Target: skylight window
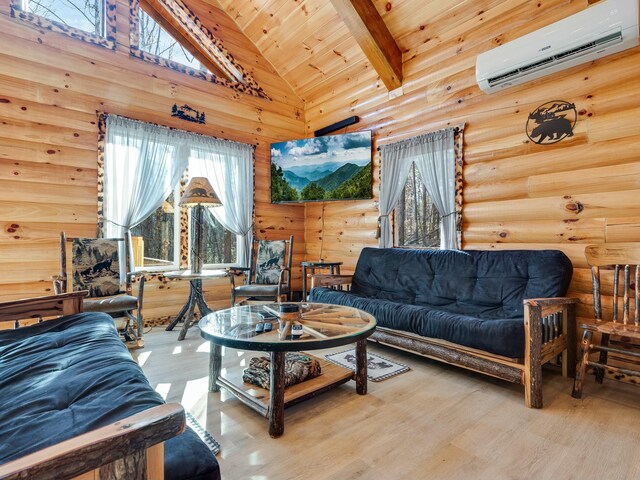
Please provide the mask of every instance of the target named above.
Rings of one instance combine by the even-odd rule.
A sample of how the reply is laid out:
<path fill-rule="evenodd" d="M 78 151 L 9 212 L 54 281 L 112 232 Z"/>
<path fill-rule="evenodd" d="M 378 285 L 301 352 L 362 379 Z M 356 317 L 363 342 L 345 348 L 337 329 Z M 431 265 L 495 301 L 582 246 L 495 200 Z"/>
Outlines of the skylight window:
<path fill-rule="evenodd" d="M 83 31 L 97 35 L 103 35 L 104 29 L 104 0 L 22 0 L 22 10 Z"/>
<path fill-rule="evenodd" d="M 45 28 L 46 30 L 64 34 L 79 40 L 115 49 L 115 0 L 11 0 L 11 16 L 21 21 L 26 22 L 38 28 Z"/>
<path fill-rule="evenodd" d="M 242 92 L 265 98 L 269 98 L 259 85 L 242 67 L 226 49 L 220 40 L 216 38 L 182 0 L 160 0 L 142 3 L 138 0 L 129 0 L 130 13 L 129 20 L 129 36 L 130 54 L 144 61 L 163 66 L 170 69 L 232 88 Z"/>
<path fill-rule="evenodd" d="M 197 58 L 186 49 L 160 25 L 141 8 L 139 9 L 139 49 L 143 51 L 178 63 L 186 66 L 205 71 L 209 71 Z"/>

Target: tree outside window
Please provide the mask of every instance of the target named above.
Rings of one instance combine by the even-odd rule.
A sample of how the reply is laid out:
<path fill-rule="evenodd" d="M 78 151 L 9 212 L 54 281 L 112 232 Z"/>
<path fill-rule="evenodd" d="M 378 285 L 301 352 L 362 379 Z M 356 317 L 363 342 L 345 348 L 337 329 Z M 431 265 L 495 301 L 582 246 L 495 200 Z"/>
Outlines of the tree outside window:
<path fill-rule="evenodd" d="M 419 171 L 413 163 L 406 184 L 394 211 L 395 227 L 395 246 L 439 248 L 440 244 L 440 216 L 422 182 Z"/>
<path fill-rule="evenodd" d="M 176 205 L 177 189 L 169 195 L 169 196 L 158 209 L 138 225 L 131 230 L 131 234 L 134 239 L 134 253 L 138 247 L 143 253 L 143 262 L 137 261 L 136 266 L 143 267 L 177 267 L 179 252 L 179 244 L 176 230 L 176 226 L 179 222 L 179 210 Z"/>
<path fill-rule="evenodd" d="M 105 4 L 104 0 L 22 0 L 21 10 L 23 10 L 61 24 L 99 36 L 103 35 L 104 29 L 104 10 Z"/>
<path fill-rule="evenodd" d="M 139 49 L 155 55 L 199 70 L 208 71 L 198 60 L 161 26 L 141 8 L 139 10 Z"/>

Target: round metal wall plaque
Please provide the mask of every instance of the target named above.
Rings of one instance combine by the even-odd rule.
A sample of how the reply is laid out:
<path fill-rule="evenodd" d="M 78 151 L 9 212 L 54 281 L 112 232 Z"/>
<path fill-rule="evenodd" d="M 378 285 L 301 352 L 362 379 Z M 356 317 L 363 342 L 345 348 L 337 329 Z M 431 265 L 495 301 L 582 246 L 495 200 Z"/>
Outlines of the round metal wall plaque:
<path fill-rule="evenodd" d="M 577 119 L 577 115 L 575 104 L 559 100 L 554 100 L 541 105 L 529 114 L 526 126 L 526 134 L 531 141 L 537 144 L 551 144 L 556 143 L 565 138 L 573 136 L 573 132 Z"/>

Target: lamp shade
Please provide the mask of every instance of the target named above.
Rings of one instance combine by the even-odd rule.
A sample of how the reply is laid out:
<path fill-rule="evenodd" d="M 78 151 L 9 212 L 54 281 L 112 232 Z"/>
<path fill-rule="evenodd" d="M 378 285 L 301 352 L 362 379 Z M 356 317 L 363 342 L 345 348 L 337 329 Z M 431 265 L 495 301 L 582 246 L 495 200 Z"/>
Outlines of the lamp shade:
<path fill-rule="evenodd" d="M 188 207 L 203 204 L 211 207 L 223 205 L 221 201 L 218 197 L 210 183 L 206 177 L 192 177 L 185 191 L 180 200 L 179 205 Z"/>

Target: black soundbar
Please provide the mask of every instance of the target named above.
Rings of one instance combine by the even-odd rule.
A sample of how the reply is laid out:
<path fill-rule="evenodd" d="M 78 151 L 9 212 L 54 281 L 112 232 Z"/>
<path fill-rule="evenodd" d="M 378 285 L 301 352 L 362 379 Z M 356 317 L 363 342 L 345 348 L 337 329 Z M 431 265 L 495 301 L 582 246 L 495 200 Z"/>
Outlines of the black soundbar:
<path fill-rule="evenodd" d="M 328 126 L 320 129 L 314 132 L 315 137 L 323 136 L 330 133 L 356 123 L 360 120 L 358 116 L 353 116 L 348 118 Z"/>

